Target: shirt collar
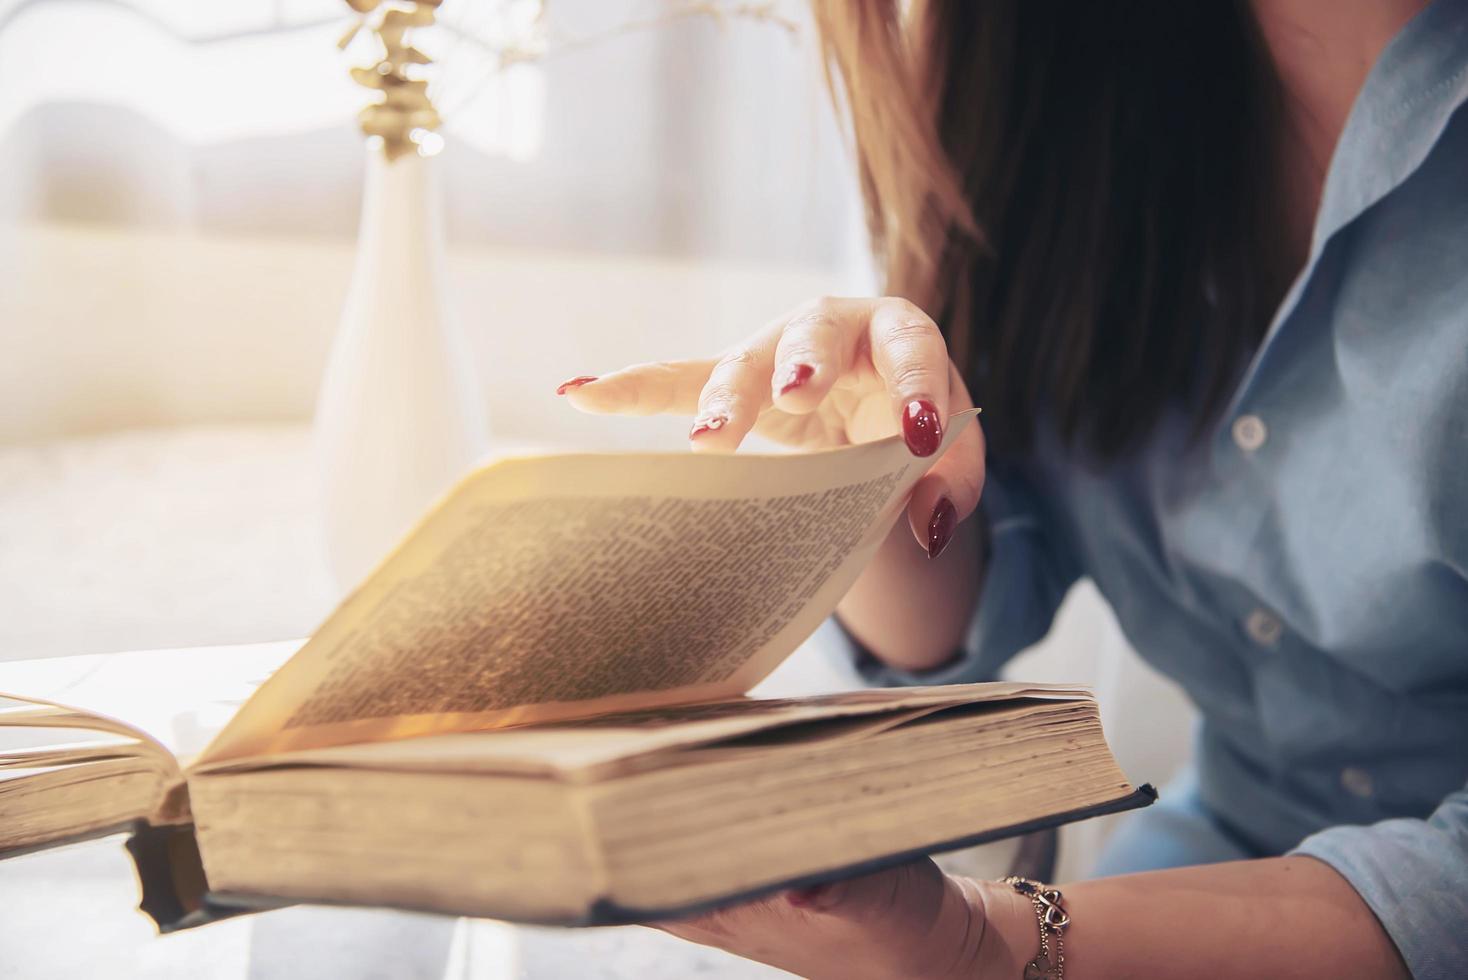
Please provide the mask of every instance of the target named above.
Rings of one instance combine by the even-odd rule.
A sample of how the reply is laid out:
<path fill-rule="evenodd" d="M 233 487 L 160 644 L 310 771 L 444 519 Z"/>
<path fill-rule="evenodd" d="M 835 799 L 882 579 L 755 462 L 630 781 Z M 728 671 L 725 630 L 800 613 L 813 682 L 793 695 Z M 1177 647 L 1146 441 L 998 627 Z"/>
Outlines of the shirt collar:
<path fill-rule="evenodd" d="M 1435 0 L 1408 23 L 1389 44 L 1373 67 L 1352 108 L 1331 160 L 1313 235 L 1310 259 L 1312 263 L 1331 236 L 1406 180 L 1420 166 L 1442 134 L 1455 110 L 1468 100 L 1468 0 Z"/>
<path fill-rule="evenodd" d="M 1240 379 L 1224 417 L 1233 417 L 1245 402 L 1263 361 L 1268 357 L 1280 331 L 1301 298 L 1331 237 L 1409 178 L 1428 156 L 1457 108 L 1468 100 L 1468 0 L 1434 0 L 1399 32 L 1376 61 L 1354 104 L 1331 159 L 1315 224 L 1309 256 L 1282 301 L 1262 341 Z M 1227 442 L 1227 425 L 1219 427 L 1220 446 Z"/>

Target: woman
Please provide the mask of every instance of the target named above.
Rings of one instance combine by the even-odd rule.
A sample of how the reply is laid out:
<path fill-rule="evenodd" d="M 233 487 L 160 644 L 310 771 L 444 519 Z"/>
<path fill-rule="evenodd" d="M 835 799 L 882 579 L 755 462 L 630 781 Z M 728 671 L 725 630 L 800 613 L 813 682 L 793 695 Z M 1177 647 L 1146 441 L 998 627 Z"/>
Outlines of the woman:
<path fill-rule="evenodd" d="M 1097 879 L 1063 886 L 1064 957 L 1039 958 L 1042 904 L 1011 885 L 946 877 L 928 861 L 667 926 L 671 931 L 814 977 L 1060 977 L 1341 977 L 1468 977 L 1468 108 L 1468 0 L 1255 0 L 1251 3 L 821 0 L 816 13 L 852 115 L 865 191 L 892 298 L 819 301 L 780 319 L 719 359 L 636 366 L 565 389 L 585 412 L 688 412 L 696 452 L 731 452 L 752 429 L 806 449 L 904 432 L 914 454 L 932 454 L 946 416 L 981 400 L 988 444 L 974 426 L 914 489 L 907 516 L 837 611 L 872 679 L 890 683 L 981 680 L 1046 630 L 1064 591 L 1082 574 L 1097 582 L 1137 651 L 1189 691 L 1203 716 L 1191 773 L 1116 837 Z"/>

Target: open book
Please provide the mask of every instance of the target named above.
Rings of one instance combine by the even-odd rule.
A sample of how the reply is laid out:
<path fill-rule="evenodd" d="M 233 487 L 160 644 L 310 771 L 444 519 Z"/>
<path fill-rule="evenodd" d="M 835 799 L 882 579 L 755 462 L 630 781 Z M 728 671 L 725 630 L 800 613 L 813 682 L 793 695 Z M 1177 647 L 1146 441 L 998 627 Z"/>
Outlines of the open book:
<path fill-rule="evenodd" d="M 910 487 L 928 466 L 895 439 L 825 453 L 787 456 L 574 455 L 502 460 L 474 472 L 449 493 L 315 633 L 247 699 L 204 750 L 186 759 L 112 687 L 99 700 L 43 701 L 16 689 L 0 666 L 1 730 L 85 730 L 91 738 L 0 751 L 0 857 L 130 827 L 146 904 L 164 929 L 188 926 L 241 909 L 299 902 L 349 903 L 563 924 L 646 920 L 1152 800 L 1150 787 L 1133 788 L 1109 755 L 1093 698 L 1082 689 L 1004 684 L 898 689 L 773 701 L 744 696 L 828 616 L 899 516 Z M 972 420 L 971 412 L 950 420 L 949 442 Z"/>

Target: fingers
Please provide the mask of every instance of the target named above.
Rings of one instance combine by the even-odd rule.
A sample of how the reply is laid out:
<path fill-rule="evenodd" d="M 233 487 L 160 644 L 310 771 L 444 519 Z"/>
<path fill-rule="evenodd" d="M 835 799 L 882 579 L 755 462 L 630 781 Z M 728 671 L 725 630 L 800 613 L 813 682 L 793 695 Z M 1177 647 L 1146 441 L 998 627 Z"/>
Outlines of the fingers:
<path fill-rule="evenodd" d="M 912 912 L 910 906 L 935 903 L 941 893 L 944 875 L 930 859 L 924 858 L 904 865 L 856 877 L 787 892 L 786 899 L 793 905 L 813 913 L 822 913 L 857 920 L 869 918 L 878 920 Z"/>
<path fill-rule="evenodd" d="M 780 330 L 776 327 L 765 331 L 727 353 L 715 362 L 698 397 L 696 414 L 689 431 L 690 445 L 696 451 L 733 452 L 757 422 L 761 411 L 771 404 L 770 379 Z"/>
<path fill-rule="evenodd" d="M 901 421 L 904 437 L 915 456 L 929 456 L 936 452 L 942 440 L 942 427 L 951 410 L 949 398 L 950 364 L 945 342 L 936 324 L 916 306 L 904 300 L 891 299 L 878 302 L 872 310 L 869 332 L 872 364 L 885 382 L 894 412 Z"/>
<path fill-rule="evenodd" d="M 589 413 L 640 416 L 671 413 L 694 416 L 689 437 L 694 450 L 733 452 L 757 421 L 760 412 L 770 404 L 769 380 L 779 331 L 773 327 L 716 360 L 660 362 L 636 365 L 600 377 L 578 376 L 563 383 L 556 390 L 576 408 Z"/>
<path fill-rule="evenodd" d="M 579 410 L 588 413 L 642 416 L 668 413 L 690 415 L 696 411 L 699 395 L 714 366 L 714 360 L 688 360 L 634 365 L 600 377 L 580 376 L 564 382 L 556 391 Z"/>
<path fill-rule="evenodd" d="M 771 396 L 775 405 L 792 414 L 805 414 L 815 410 L 840 378 L 852 370 L 857 348 L 866 326 L 872 301 L 823 299 L 811 304 L 785 322 L 777 344 L 771 387 Z"/>
<path fill-rule="evenodd" d="M 958 437 L 942 456 L 914 487 L 908 503 L 908 520 L 916 538 L 932 558 L 938 557 L 951 539 L 957 524 L 971 515 L 978 505 L 985 478 L 985 444 L 981 425 L 975 419 Z M 970 396 L 961 378 L 953 370 L 949 386 L 951 409 L 957 413 L 972 407 Z"/>
<path fill-rule="evenodd" d="M 855 956 L 864 964 L 863 976 L 978 975 L 976 970 L 950 968 L 971 965 L 971 938 L 982 934 L 981 919 L 964 901 L 960 883 L 947 877 L 927 858 L 866 876 L 764 898 L 677 922 L 658 924 L 658 928 L 678 937 L 717 947 L 776 966 L 801 976 L 834 976 L 841 963 L 849 966 Z"/>
<path fill-rule="evenodd" d="M 695 415 L 689 434 L 694 450 L 733 452 L 771 404 L 787 415 L 807 415 L 821 407 L 834 387 L 854 387 L 874 395 L 878 379 L 910 450 L 917 456 L 932 456 L 942 443 L 944 420 L 958 406 L 950 399 L 950 364 L 944 340 L 932 319 L 905 299 L 821 299 L 782 319 L 718 359 L 637 365 L 600 378 L 575 377 L 557 389 L 578 409 L 589 412 L 635 415 L 679 413 Z M 857 416 L 868 415 L 880 402 L 863 396 L 852 401 Z M 835 412 L 850 433 L 857 418 L 845 417 L 847 408 Z"/>
<path fill-rule="evenodd" d="M 963 882 L 945 875 L 928 857 L 904 865 L 818 887 L 813 898 L 802 901 L 796 893 L 787 893 L 787 899 L 811 916 L 810 925 L 828 931 L 834 940 L 831 948 L 850 951 L 855 940 L 882 958 L 873 961 L 876 976 L 976 976 L 984 919 L 982 901 L 970 902 Z"/>

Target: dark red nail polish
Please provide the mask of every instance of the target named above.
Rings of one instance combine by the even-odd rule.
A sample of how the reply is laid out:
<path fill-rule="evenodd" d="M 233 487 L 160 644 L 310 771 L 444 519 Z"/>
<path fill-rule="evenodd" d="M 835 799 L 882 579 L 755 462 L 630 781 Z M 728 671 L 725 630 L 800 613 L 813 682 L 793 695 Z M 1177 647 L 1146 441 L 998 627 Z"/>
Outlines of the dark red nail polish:
<path fill-rule="evenodd" d="M 808 364 L 800 363 L 793 366 L 785 376 L 785 380 L 779 389 L 779 394 L 784 395 L 807 382 L 814 375 L 814 367 Z"/>
<path fill-rule="evenodd" d="M 577 376 L 562 383 L 556 388 L 556 395 L 564 395 L 568 390 L 597 380 L 597 376 Z"/>
<path fill-rule="evenodd" d="M 936 453 L 942 442 L 942 423 L 935 405 L 926 399 L 918 399 L 908 403 L 905 409 L 903 419 L 903 429 L 905 441 L 914 455 L 921 457 L 931 456 Z"/>
<path fill-rule="evenodd" d="M 957 523 L 956 507 L 945 497 L 939 500 L 934 509 L 928 525 L 927 548 L 929 559 L 937 558 L 949 542 Z"/>
<path fill-rule="evenodd" d="M 786 892 L 786 898 L 792 906 L 803 908 L 810 908 L 832 887 L 828 884 L 819 884 L 801 888 L 791 889 Z"/>
<path fill-rule="evenodd" d="M 714 415 L 701 416 L 695 420 L 689 434 L 690 439 L 695 438 L 707 432 L 723 428 L 730 421 L 726 414 L 712 414 Z"/>

